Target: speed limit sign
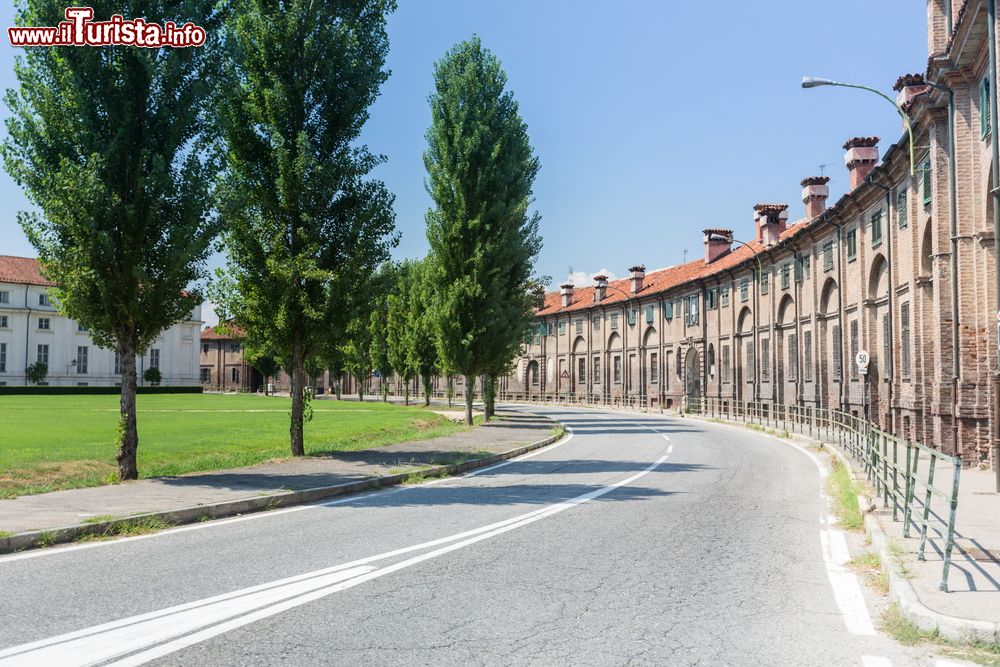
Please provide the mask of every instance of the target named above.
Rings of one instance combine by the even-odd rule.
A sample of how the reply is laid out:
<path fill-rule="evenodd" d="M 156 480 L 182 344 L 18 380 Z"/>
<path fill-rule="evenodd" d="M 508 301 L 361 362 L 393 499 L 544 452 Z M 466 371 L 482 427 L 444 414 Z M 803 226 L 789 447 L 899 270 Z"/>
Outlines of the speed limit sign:
<path fill-rule="evenodd" d="M 870 359 L 869 352 L 862 350 L 857 353 L 855 359 L 856 364 L 861 374 L 867 374 Z"/>

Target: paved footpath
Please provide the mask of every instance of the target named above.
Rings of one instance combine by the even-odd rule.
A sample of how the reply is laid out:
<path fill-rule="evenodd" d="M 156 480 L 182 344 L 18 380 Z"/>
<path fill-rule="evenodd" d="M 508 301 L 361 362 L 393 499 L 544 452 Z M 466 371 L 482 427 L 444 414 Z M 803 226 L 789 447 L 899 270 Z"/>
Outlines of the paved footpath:
<path fill-rule="evenodd" d="M 78 524 L 90 518 L 108 516 L 120 517 L 136 514 L 166 511 L 301 490 L 338 485 L 419 469 L 424 466 L 455 463 L 488 454 L 501 453 L 552 436 L 554 423 L 543 417 L 501 410 L 496 421 L 464 432 L 427 440 L 414 441 L 326 457 L 309 457 L 242 468 L 179 476 L 146 479 L 128 483 L 31 495 L 9 500 L 0 500 L 0 530 L 15 533 L 33 530 L 48 530 Z"/>
<path fill-rule="evenodd" d="M 0 617 L 0 665 L 296 665 L 706 665 L 935 666 L 947 664 L 926 647 L 903 647 L 877 629 L 877 605 L 845 564 L 856 544 L 829 520 L 830 504 L 821 494 L 823 465 L 815 454 L 758 433 L 691 420 L 547 406 L 534 409 L 567 423 L 572 435 L 551 446 L 463 476 L 179 528 L 137 538 L 42 549 L 0 557 L 5 606 Z"/>

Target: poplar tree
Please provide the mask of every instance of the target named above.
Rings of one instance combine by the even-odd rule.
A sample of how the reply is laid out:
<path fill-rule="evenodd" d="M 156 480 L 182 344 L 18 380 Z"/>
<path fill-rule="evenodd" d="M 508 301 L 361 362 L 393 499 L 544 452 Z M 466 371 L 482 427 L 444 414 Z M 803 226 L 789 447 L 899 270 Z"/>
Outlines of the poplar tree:
<path fill-rule="evenodd" d="M 389 361 L 404 385 L 405 402 L 408 406 L 410 384 L 417 372 L 412 362 L 411 346 L 413 337 L 412 327 L 414 323 L 411 314 L 411 287 L 410 283 L 413 279 L 416 265 L 412 260 L 405 260 L 400 264 L 394 289 L 386 298 L 387 314 L 386 342 Z"/>
<path fill-rule="evenodd" d="M 539 214 L 527 212 L 532 200 L 532 188 L 539 166 L 512 92 L 504 90 L 508 81 L 498 59 L 474 37 L 453 47 L 435 66 L 435 89 L 429 98 L 433 122 L 426 135 L 428 146 L 423 159 L 428 173 L 427 188 L 435 206 L 425 216 L 437 291 L 433 317 L 442 365 L 466 376 L 466 422 L 471 425 L 475 376 L 504 368 L 530 327 L 532 313 L 530 291 L 534 262 L 542 245 L 538 234 Z"/>
<path fill-rule="evenodd" d="M 234 0 L 227 32 L 227 78 L 218 107 L 227 147 L 226 174 L 220 186 L 220 209 L 229 261 L 222 287 L 224 305 L 247 334 L 247 347 L 271 351 L 289 360 L 291 371 L 291 454 L 304 455 L 303 437 L 305 361 L 329 344 L 330 332 L 344 332 L 360 304 L 352 300 L 352 287 L 366 280 L 396 242 L 391 196 L 382 183 L 367 176 L 383 159 L 356 142 L 370 108 L 388 74 L 384 64 L 389 47 L 385 19 L 395 8 L 394 0 L 341 0 L 337 2 Z"/>
<path fill-rule="evenodd" d="M 434 269 L 431 258 L 426 258 L 414 266 L 410 287 L 409 325 L 410 337 L 408 347 L 409 364 L 421 378 L 424 391 L 424 405 L 429 407 L 433 375 L 440 370 L 433 312 L 435 290 L 434 277 Z"/>
<path fill-rule="evenodd" d="M 206 101 L 218 70 L 216 3 L 205 0 L 137 0 L 127 4 L 130 15 L 197 24 L 207 29 L 208 39 L 203 47 L 146 49 L 131 46 L 27 48 L 16 58 L 14 71 L 19 87 L 5 94 L 10 113 L 2 152 L 7 170 L 39 212 L 19 212 L 18 220 L 39 256 L 43 274 L 59 286 L 53 292 L 60 312 L 87 327 L 95 344 L 115 350 L 120 357 L 121 383 L 117 453 L 119 479 L 137 479 L 136 355 L 143 355 L 161 332 L 190 315 L 203 299 L 194 284 L 203 277 L 210 245 L 218 230 L 209 206 L 216 167 L 204 149 L 210 124 Z M 17 5 L 17 25 L 52 26 L 64 19 L 64 5 L 46 0 L 24 0 Z M 97 21 L 121 12 L 121 3 L 90 1 Z"/>

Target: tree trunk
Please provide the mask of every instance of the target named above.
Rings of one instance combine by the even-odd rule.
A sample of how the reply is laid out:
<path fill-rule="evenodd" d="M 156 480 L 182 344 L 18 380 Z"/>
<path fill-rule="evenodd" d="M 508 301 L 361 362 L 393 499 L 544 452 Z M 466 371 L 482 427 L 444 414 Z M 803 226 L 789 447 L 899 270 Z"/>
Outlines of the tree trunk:
<path fill-rule="evenodd" d="M 291 417 L 290 432 L 291 452 L 292 456 L 304 456 L 303 426 L 304 414 L 304 353 L 302 341 L 294 341 L 293 346 L 291 363 L 292 367 L 291 390 Z"/>
<path fill-rule="evenodd" d="M 430 405 L 430 396 L 432 384 L 432 379 L 430 373 L 425 373 L 422 377 L 424 389 L 424 406 L 427 407 Z"/>
<path fill-rule="evenodd" d="M 465 399 L 466 424 L 470 426 L 473 425 L 473 404 L 474 390 L 475 376 L 467 375 L 465 377 L 466 382 Z"/>
<path fill-rule="evenodd" d="M 358 378 L 356 378 L 358 395 L 359 398 L 359 402 L 364 402 L 364 386 L 362 381 Z"/>
<path fill-rule="evenodd" d="M 454 387 L 453 382 L 453 376 L 449 374 L 447 378 L 447 387 L 446 391 L 448 402 L 449 409 L 453 406 Z"/>
<path fill-rule="evenodd" d="M 404 384 L 404 401 L 406 406 L 410 405 L 409 404 L 409 400 L 410 390 L 409 380 L 406 380 Z"/>
<path fill-rule="evenodd" d="M 336 380 L 335 390 L 336 392 L 336 398 L 338 401 L 342 399 L 341 386 L 341 380 L 339 374 Z"/>
<path fill-rule="evenodd" d="M 137 429 L 136 406 L 137 379 L 135 349 L 131 344 L 119 345 L 119 351 L 121 358 L 121 382 L 120 405 L 119 446 L 117 457 L 119 468 L 119 477 L 121 481 L 138 479 L 137 460 L 138 434 Z"/>
<path fill-rule="evenodd" d="M 492 375 L 484 375 L 483 389 L 484 411 L 484 421 L 489 421 L 494 415 L 494 404 L 496 385 L 496 378 Z"/>

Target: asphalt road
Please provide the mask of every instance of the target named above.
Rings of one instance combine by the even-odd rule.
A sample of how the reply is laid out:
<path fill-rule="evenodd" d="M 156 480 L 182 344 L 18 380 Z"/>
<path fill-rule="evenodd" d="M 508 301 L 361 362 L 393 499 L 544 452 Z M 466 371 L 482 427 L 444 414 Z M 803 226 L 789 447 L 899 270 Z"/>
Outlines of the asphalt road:
<path fill-rule="evenodd" d="M 905 648 L 879 632 L 871 597 L 844 566 L 849 540 L 829 522 L 818 463 L 805 451 L 749 431 L 687 419 L 561 408 L 544 409 L 573 429 L 568 439 L 515 461 L 469 475 L 316 505 L 185 527 L 150 536 L 0 557 L 0 665 L 158 664 L 163 665 L 597 664 L 710 665 L 940 665 L 925 649 Z"/>

